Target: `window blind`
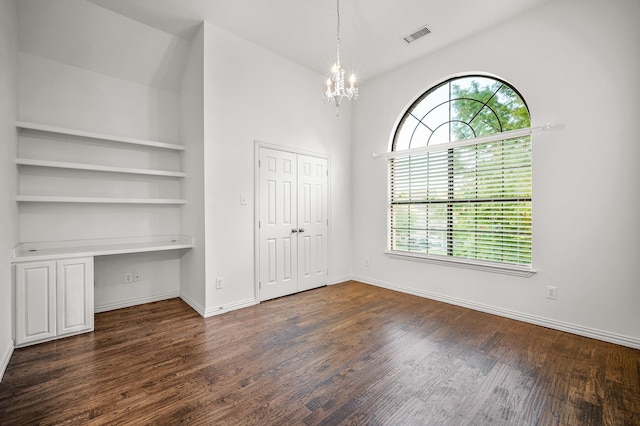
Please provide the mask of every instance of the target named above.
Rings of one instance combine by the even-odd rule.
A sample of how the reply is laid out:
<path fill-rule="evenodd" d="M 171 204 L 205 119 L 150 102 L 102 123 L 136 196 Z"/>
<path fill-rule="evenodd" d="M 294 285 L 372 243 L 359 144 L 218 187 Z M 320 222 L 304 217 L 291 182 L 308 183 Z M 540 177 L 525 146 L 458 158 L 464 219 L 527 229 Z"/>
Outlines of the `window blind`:
<path fill-rule="evenodd" d="M 389 249 L 393 252 L 411 252 L 429 257 L 466 259 L 524 266 L 530 266 L 532 238 L 531 225 L 532 193 L 531 172 L 531 137 L 527 135 L 506 139 L 461 146 L 442 145 L 441 149 L 434 148 L 428 152 L 410 156 L 410 152 L 388 159 L 389 175 Z"/>

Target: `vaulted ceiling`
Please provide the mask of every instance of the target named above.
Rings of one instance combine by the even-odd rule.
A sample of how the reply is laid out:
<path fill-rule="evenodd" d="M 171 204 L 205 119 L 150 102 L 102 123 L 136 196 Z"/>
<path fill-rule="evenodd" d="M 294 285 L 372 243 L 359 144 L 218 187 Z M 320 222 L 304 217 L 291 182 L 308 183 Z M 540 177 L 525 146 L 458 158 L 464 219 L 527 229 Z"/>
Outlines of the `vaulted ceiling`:
<path fill-rule="evenodd" d="M 341 13 L 341 60 L 346 69 L 357 73 L 361 79 L 371 78 L 498 24 L 550 0 L 342 0 L 340 5 Z M 92 0 L 88 1 L 158 29 L 186 39 L 190 39 L 200 21 L 207 21 L 242 38 L 261 46 L 321 74 L 326 74 L 335 60 L 336 34 L 336 0 Z M 426 24 L 433 33 L 408 45 L 402 38 Z M 488 46 L 489 50 L 499 46 Z"/>

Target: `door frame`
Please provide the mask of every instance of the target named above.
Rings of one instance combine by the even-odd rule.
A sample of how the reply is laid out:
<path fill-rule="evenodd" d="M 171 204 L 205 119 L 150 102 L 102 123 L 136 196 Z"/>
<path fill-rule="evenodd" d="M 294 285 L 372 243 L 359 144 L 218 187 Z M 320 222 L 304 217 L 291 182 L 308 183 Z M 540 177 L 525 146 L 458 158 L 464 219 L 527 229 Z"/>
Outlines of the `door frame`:
<path fill-rule="evenodd" d="M 296 148 L 268 143 L 254 140 L 254 296 L 256 303 L 261 303 L 259 276 L 260 260 L 259 253 L 260 243 L 259 239 L 260 233 L 259 229 L 260 209 L 260 172 L 259 167 L 260 149 L 264 148 L 281 151 L 298 155 L 305 155 L 319 158 L 326 159 L 328 172 L 327 181 L 327 215 L 328 219 L 327 230 L 327 266 L 328 270 L 327 279 L 328 284 L 332 282 L 332 248 L 331 227 L 332 223 L 331 214 L 331 156 L 315 152 L 303 150 Z"/>

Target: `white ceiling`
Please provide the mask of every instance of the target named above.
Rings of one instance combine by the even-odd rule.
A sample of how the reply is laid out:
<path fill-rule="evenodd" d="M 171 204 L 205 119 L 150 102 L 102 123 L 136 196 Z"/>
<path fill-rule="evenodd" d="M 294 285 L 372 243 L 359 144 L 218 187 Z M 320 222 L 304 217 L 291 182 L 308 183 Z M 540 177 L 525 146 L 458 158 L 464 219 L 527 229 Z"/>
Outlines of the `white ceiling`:
<path fill-rule="evenodd" d="M 361 80 L 371 78 L 484 30 L 549 0 L 341 0 L 341 62 L 348 72 L 355 72 Z M 335 60 L 336 28 L 336 0 L 92 0 L 88 1 L 158 29 L 186 39 L 190 39 L 200 21 L 207 21 L 242 38 L 261 46 L 321 74 L 326 74 Z M 411 44 L 406 44 L 401 38 L 425 25 L 431 29 L 431 34 Z"/>

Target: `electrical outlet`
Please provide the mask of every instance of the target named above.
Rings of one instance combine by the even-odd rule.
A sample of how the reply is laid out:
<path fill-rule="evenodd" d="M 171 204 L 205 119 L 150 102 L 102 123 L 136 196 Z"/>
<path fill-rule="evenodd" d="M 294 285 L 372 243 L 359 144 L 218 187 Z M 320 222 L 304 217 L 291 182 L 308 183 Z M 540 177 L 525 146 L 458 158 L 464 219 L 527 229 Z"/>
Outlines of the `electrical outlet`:
<path fill-rule="evenodd" d="M 216 280 L 216 289 L 222 289 L 223 287 L 223 277 L 217 277 Z"/>
<path fill-rule="evenodd" d="M 557 287 L 555 286 L 549 286 L 549 284 L 546 288 L 546 298 L 554 300 L 558 299 L 557 298 Z"/>
<path fill-rule="evenodd" d="M 135 280 L 134 279 L 133 273 L 129 272 L 124 274 L 124 283 L 131 283 Z"/>
<path fill-rule="evenodd" d="M 141 273 L 137 272 L 134 272 L 133 275 L 133 280 L 136 281 L 141 281 L 142 278 Z"/>
<path fill-rule="evenodd" d="M 364 260 L 364 265 L 366 266 L 370 266 L 370 261 L 369 257 L 365 257 Z"/>

